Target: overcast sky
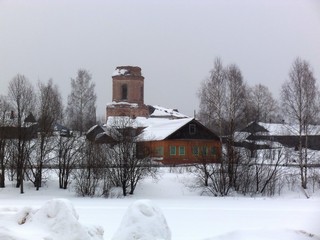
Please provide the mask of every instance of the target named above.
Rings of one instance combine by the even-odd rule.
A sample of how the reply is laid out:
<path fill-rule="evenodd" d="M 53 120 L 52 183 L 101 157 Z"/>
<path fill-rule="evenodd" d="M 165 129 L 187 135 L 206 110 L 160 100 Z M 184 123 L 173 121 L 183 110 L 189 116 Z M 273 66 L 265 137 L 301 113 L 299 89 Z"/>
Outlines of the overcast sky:
<path fill-rule="evenodd" d="M 177 109 L 181 112 L 192 116 L 199 104 L 197 93 L 201 81 L 208 77 L 215 58 L 220 57 L 224 64 L 236 63 L 241 70 L 245 81 L 251 86 L 260 83 L 267 86 L 278 99 L 281 84 L 288 79 L 288 72 L 295 58 L 299 56 L 309 62 L 313 68 L 315 76 L 320 84 L 320 0 L 212 0 L 208 1 L 188 0 L 175 1 L 171 0 L 135 0 L 91 1 L 69 0 L 62 1 L 56 0 L 0 0 L 0 94 L 6 94 L 9 81 L 19 73 L 25 75 L 35 86 L 38 80 L 45 81 L 51 78 L 59 87 L 65 100 L 70 92 L 70 78 L 74 78 L 79 68 L 88 69 L 96 85 L 97 101 L 97 116 L 104 116 L 106 104 L 112 101 L 112 81 L 111 76 L 115 68 L 122 65 L 132 65 L 141 67 L 145 80 L 145 103 Z"/>

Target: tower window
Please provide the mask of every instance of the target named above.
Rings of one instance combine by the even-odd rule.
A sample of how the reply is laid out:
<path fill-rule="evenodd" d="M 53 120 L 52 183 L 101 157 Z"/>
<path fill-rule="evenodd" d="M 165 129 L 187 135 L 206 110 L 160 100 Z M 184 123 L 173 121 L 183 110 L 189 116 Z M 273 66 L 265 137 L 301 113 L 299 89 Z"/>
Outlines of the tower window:
<path fill-rule="evenodd" d="M 144 100 L 143 98 L 144 94 L 144 91 L 143 86 L 141 86 L 140 91 L 140 99 L 143 103 Z"/>
<path fill-rule="evenodd" d="M 123 84 L 121 87 L 121 99 L 123 100 L 127 100 L 128 92 L 127 84 Z"/>

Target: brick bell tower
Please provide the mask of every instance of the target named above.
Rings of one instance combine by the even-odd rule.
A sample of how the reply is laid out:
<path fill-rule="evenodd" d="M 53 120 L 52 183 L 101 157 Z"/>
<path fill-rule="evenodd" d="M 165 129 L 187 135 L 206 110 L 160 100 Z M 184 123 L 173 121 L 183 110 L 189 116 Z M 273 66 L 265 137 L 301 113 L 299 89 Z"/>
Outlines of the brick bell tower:
<path fill-rule="evenodd" d="M 107 105 L 107 118 L 110 116 L 129 116 L 133 118 L 138 117 L 149 117 L 149 111 L 148 107 L 144 103 L 144 78 L 141 74 L 141 68 L 134 66 L 118 66 L 112 75 L 113 92 L 112 93 L 112 103 Z"/>

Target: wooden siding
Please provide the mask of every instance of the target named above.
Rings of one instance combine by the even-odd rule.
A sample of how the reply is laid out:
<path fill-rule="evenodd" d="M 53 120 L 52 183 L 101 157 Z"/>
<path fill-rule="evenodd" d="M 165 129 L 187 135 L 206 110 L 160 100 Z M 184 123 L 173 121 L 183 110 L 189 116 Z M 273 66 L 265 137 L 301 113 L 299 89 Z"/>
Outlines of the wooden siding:
<path fill-rule="evenodd" d="M 215 163 L 219 162 L 221 155 L 221 146 L 220 142 L 215 140 L 201 139 L 184 139 L 172 140 L 168 139 L 166 140 L 158 141 L 154 141 L 139 143 L 148 148 L 151 153 L 151 157 L 165 165 L 170 165 L 189 164 L 205 162 L 210 163 Z M 170 147 L 176 147 L 176 154 L 170 154 Z M 198 156 L 193 153 L 193 147 L 197 147 L 199 150 Z M 184 154 L 180 154 L 179 149 L 180 147 L 184 147 Z M 158 155 L 160 147 L 163 149 L 163 155 Z M 203 154 L 203 148 L 207 148 L 207 155 Z M 215 150 L 214 155 L 211 149 L 214 148 Z"/>

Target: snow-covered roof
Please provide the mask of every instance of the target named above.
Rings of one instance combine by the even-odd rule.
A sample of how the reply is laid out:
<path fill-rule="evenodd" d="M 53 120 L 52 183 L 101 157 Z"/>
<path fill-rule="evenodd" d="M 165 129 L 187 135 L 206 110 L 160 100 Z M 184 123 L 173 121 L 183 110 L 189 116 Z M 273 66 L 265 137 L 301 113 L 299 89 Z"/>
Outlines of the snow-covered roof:
<path fill-rule="evenodd" d="M 155 109 L 154 112 L 149 116 L 154 117 L 166 117 L 183 118 L 188 118 L 188 116 L 183 114 L 179 112 L 177 111 L 179 110 L 166 108 L 160 106 L 154 105 L 155 106 L 151 106 Z"/>
<path fill-rule="evenodd" d="M 165 118 L 152 118 L 138 117 L 134 119 L 130 119 L 129 117 L 124 117 L 118 116 L 116 117 L 108 117 L 107 121 L 106 126 L 127 127 L 140 128 L 138 127 L 144 128 L 138 138 L 141 141 L 158 141 L 164 139 L 194 119 L 192 118 L 173 119 Z"/>
<path fill-rule="evenodd" d="M 158 141 L 164 139 L 194 119 L 178 112 L 178 110 L 166 108 L 155 105 L 156 106 L 149 106 L 152 112 L 149 117 L 136 117 L 135 119 L 125 116 L 109 116 L 105 125 L 103 126 L 107 127 L 124 128 L 128 127 L 137 128 L 143 128 L 142 132 L 138 137 L 139 141 Z M 138 106 L 137 104 L 125 103 L 114 103 L 109 104 L 108 106 L 119 104 L 128 104 L 133 107 Z"/>
<path fill-rule="evenodd" d="M 299 126 L 298 124 L 294 124 L 274 123 L 268 123 L 258 122 L 258 124 L 264 128 L 269 131 L 268 135 L 277 136 L 292 136 L 299 135 Z M 308 135 L 320 135 L 320 126 L 318 125 L 309 125 L 307 132 Z M 303 130 L 302 135 L 305 135 L 305 133 Z"/>
<path fill-rule="evenodd" d="M 184 118 L 182 119 L 158 119 L 158 121 L 150 122 L 149 121 L 150 125 L 143 130 L 139 137 L 141 141 L 156 141 L 163 140 L 182 127 L 194 119 L 192 118 Z M 152 120 L 151 118 L 148 119 Z M 164 121 L 159 121 L 162 120 Z"/>

